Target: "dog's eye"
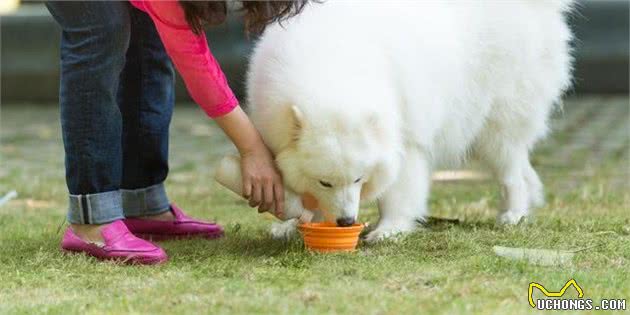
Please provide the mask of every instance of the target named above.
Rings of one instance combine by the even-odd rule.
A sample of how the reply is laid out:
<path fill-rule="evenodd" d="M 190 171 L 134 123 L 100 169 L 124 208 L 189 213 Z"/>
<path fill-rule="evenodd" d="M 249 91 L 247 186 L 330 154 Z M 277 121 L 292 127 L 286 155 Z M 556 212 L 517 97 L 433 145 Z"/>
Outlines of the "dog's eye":
<path fill-rule="evenodd" d="M 354 182 L 354 183 L 358 183 L 362 178 L 363 177 L 361 177 L 357 178 Z"/>
<path fill-rule="evenodd" d="M 319 181 L 320 185 L 321 185 L 328 188 L 332 188 L 332 184 L 331 184 L 327 182 L 319 180 L 321 181 Z"/>

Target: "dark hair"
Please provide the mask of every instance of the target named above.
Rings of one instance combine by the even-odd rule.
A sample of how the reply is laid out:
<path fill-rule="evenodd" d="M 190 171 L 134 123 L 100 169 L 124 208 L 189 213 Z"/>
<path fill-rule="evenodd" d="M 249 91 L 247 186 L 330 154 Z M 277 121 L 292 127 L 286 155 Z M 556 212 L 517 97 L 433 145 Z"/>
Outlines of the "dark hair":
<path fill-rule="evenodd" d="M 254 33 L 259 33 L 263 31 L 266 26 L 272 23 L 282 21 L 294 16 L 300 13 L 308 2 L 308 0 L 282 1 L 272 1 L 241 1 L 244 14 L 245 27 L 247 32 Z M 188 1 L 180 0 L 179 2 L 184 11 L 186 20 L 194 33 L 199 34 L 202 32 L 205 25 L 215 26 L 223 23 L 227 16 L 227 1 Z"/>

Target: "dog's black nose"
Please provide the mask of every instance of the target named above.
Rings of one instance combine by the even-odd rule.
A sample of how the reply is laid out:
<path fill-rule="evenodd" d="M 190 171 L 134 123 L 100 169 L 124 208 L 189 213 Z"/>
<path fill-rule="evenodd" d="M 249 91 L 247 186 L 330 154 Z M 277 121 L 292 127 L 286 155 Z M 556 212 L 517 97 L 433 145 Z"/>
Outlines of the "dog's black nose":
<path fill-rule="evenodd" d="M 338 218 L 336 221 L 338 226 L 345 227 L 353 225 L 355 221 L 354 218 L 346 217 L 341 217 L 343 218 Z"/>

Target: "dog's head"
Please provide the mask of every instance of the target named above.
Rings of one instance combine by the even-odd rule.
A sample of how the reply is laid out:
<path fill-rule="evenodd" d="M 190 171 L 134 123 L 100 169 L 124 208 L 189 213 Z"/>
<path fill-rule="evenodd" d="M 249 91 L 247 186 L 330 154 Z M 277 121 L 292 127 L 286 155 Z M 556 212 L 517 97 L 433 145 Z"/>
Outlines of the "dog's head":
<path fill-rule="evenodd" d="M 342 226 L 352 225 L 357 219 L 360 201 L 364 199 L 372 199 L 391 183 L 398 169 L 397 152 L 387 152 L 393 148 L 387 144 L 376 117 L 356 117 L 350 121 L 340 117 L 324 119 L 320 117 L 306 117 L 299 108 L 292 106 L 288 112 L 286 122 L 291 124 L 291 138 L 288 145 L 277 153 L 276 160 L 283 174 L 285 184 L 296 192 L 302 194 L 307 192 L 313 195 L 319 202 L 319 206 L 336 216 L 337 223 Z"/>

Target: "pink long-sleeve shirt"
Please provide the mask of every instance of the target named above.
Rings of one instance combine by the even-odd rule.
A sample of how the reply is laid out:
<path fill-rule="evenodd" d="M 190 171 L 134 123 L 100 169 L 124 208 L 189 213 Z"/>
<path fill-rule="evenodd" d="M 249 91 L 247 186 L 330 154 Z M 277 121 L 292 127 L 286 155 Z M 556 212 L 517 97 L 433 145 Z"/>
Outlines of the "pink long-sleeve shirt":
<path fill-rule="evenodd" d="M 229 87 L 226 79 L 219 65 L 211 53 L 204 33 L 196 36 L 186 22 L 184 12 L 177 1 L 128 0 L 133 6 L 147 13 L 153 21 L 165 48 L 176 68 L 183 78 L 188 91 L 192 98 L 210 117 L 215 118 L 229 113 L 238 105 L 238 101 Z"/>

